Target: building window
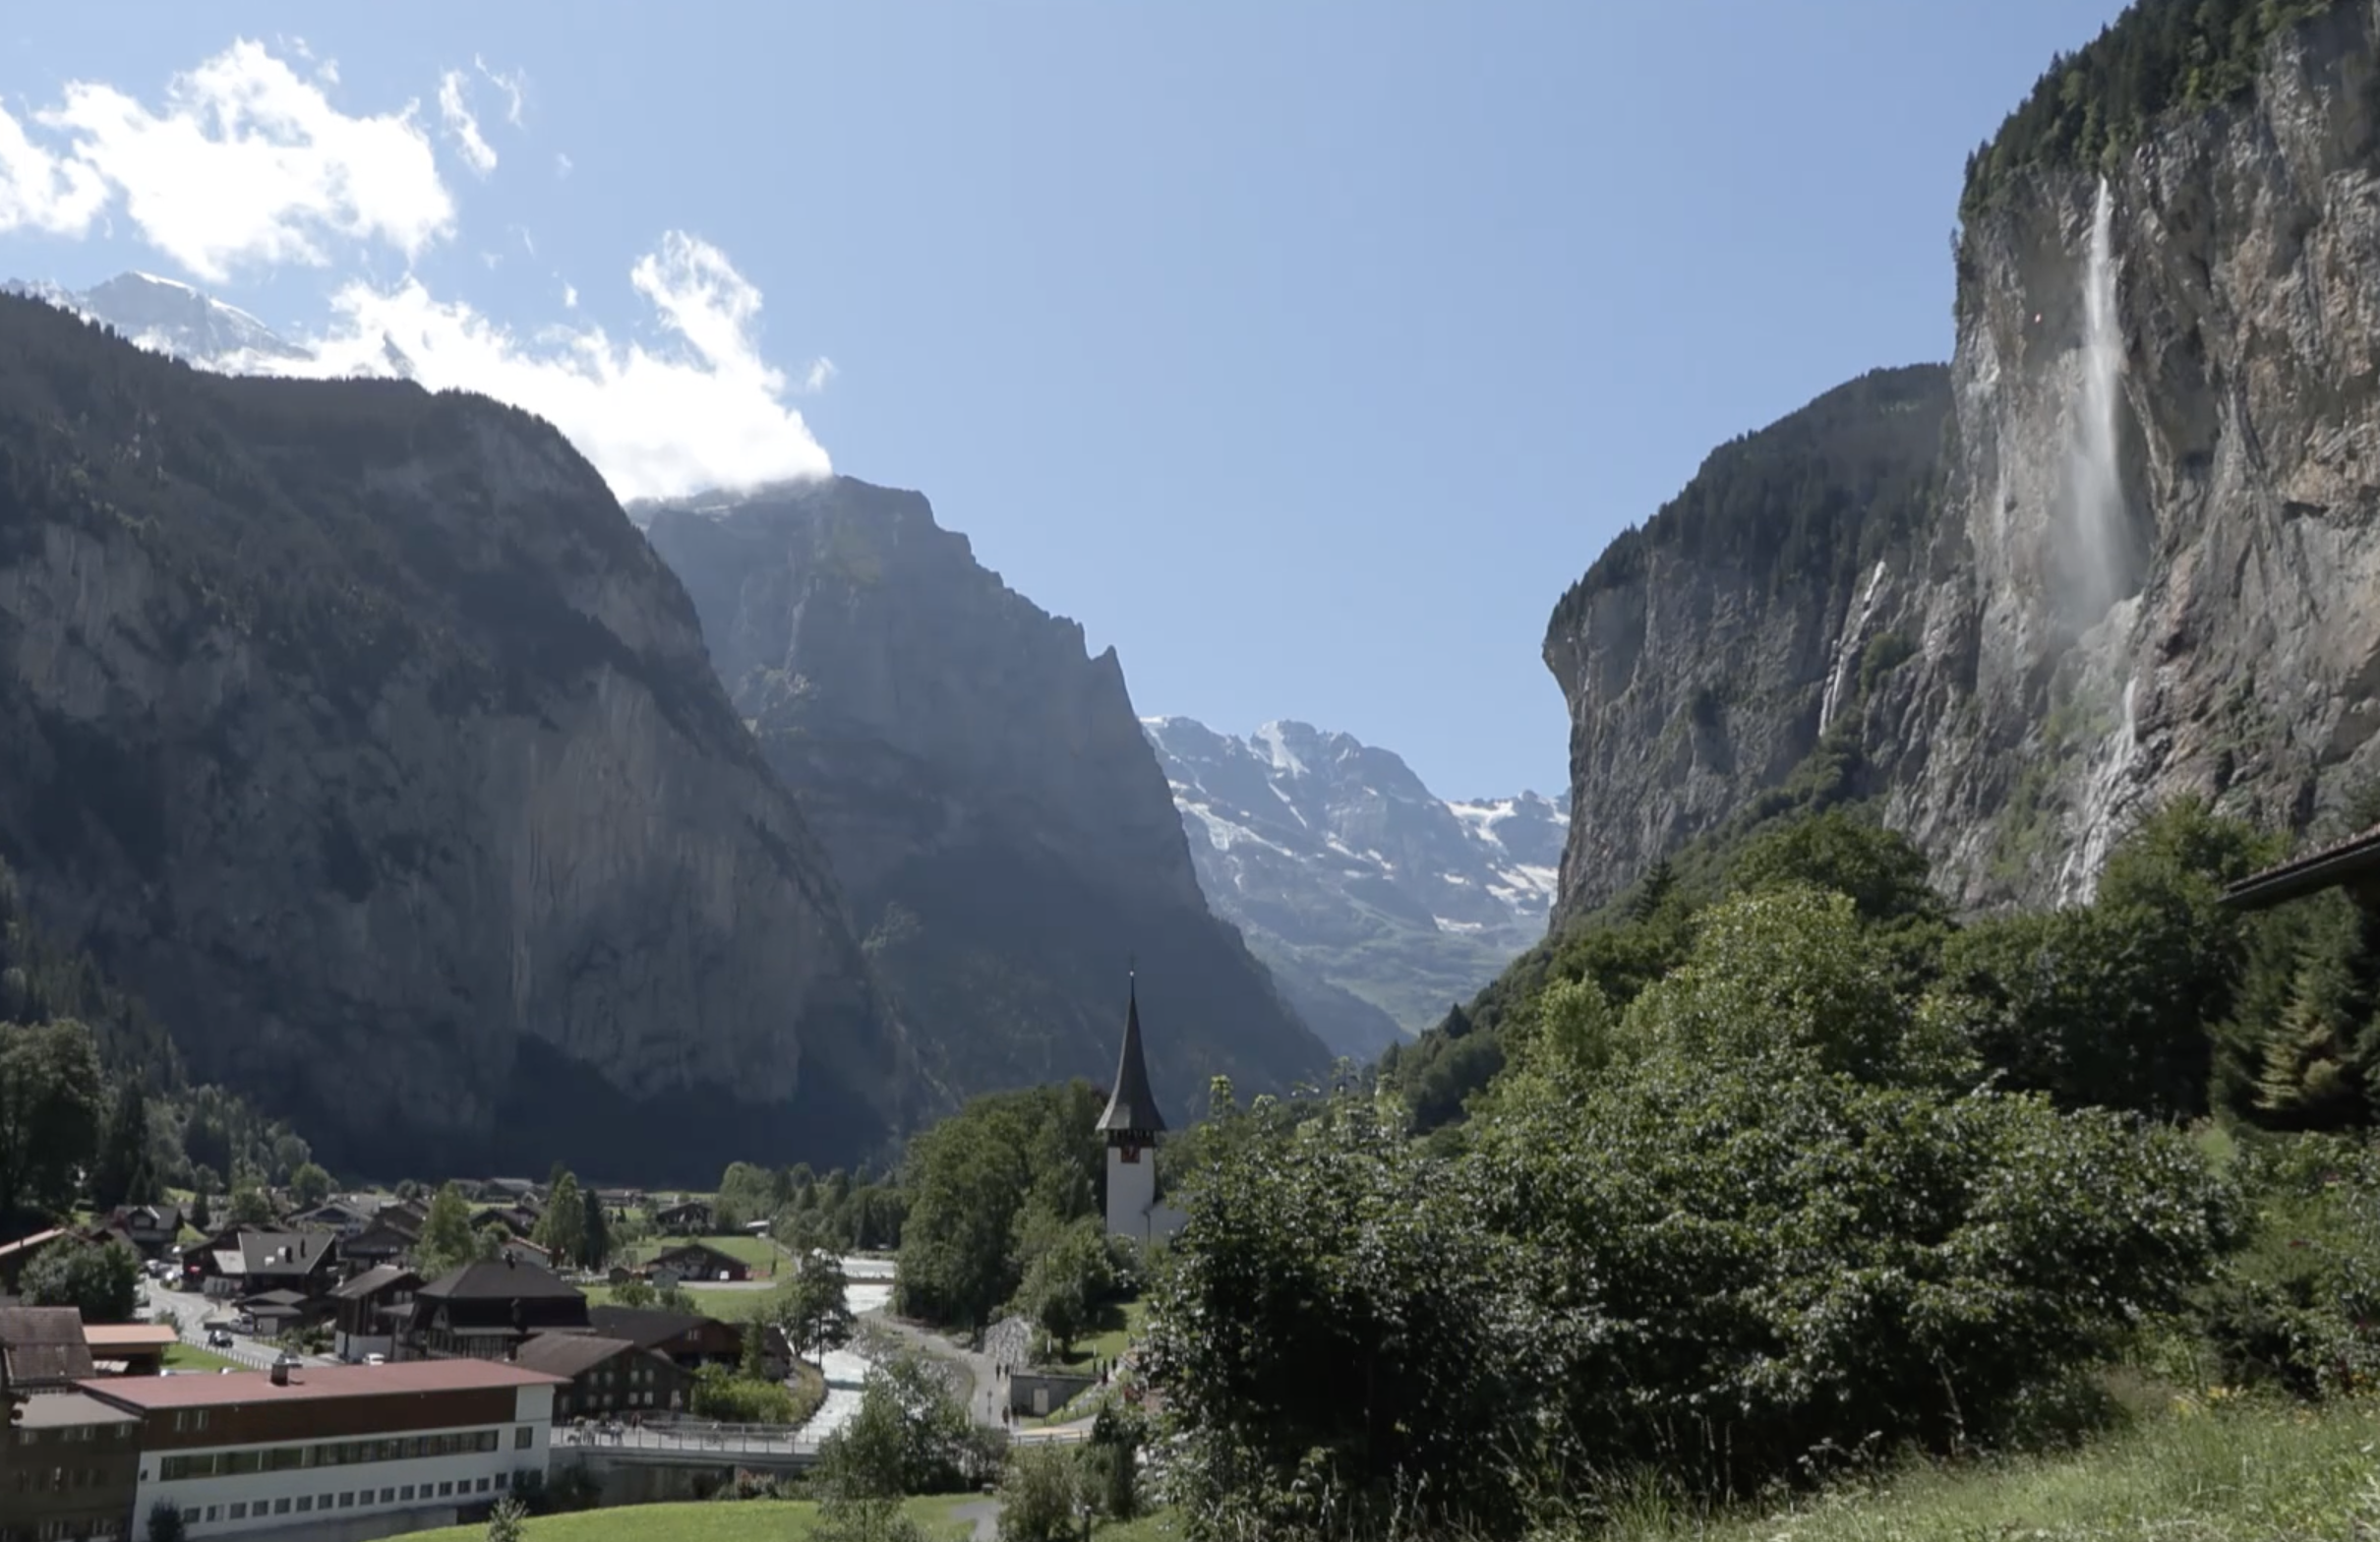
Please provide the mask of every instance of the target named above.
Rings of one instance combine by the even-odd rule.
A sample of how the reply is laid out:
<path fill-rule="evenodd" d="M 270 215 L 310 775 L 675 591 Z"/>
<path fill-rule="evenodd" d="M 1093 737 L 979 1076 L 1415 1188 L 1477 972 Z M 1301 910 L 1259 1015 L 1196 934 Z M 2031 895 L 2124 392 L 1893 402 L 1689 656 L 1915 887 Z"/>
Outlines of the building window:
<path fill-rule="evenodd" d="M 488 1477 L 483 1476 L 477 1479 L 475 1485 L 475 1492 L 486 1493 L 490 1491 L 491 1483 Z"/>
<path fill-rule="evenodd" d="M 337 1508 L 342 1509 L 353 1508 L 354 1498 L 354 1492 L 341 1492 L 338 1497 Z"/>
<path fill-rule="evenodd" d="M 439 1485 L 439 1497 L 451 1497 L 453 1490 L 453 1483 L 449 1481 L 442 1481 Z"/>
<path fill-rule="evenodd" d="M 516 1428 L 514 1432 L 513 1450 L 518 1451 L 529 1449 L 532 1443 L 533 1433 L 529 1426 L 524 1425 Z"/>
<path fill-rule="evenodd" d="M 407 1502 L 412 1501 L 415 1497 L 415 1485 L 408 1484 L 401 1487 L 400 1494 L 400 1500 Z"/>
<path fill-rule="evenodd" d="M 379 1490 L 379 1503 L 385 1505 L 393 1503 L 395 1492 L 393 1488 L 385 1488 Z"/>
<path fill-rule="evenodd" d="M 275 1514 L 285 1514 L 291 1512 L 292 1500 L 286 1496 L 275 1499 L 273 1511 Z"/>
<path fill-rule="evenodd" d="M 297 1497 L 296 1504 L 297 1512 L 310 1512 L 314 1507 L 314 1498 L 311 1494 Z"/>
<path fill-rule="evenodd" d="M 226 1519 L 236 1520 L 245 1518 L 248 1511 L 248 1502 L 232 1502 L 228 1507 Z"/>
<path fill-rule="evenodd" d="M 204 1521 L 211 1523 L 217 1519 L 218 1507 L 210 1505 L 205 1508 L 204 1514 Z"/>

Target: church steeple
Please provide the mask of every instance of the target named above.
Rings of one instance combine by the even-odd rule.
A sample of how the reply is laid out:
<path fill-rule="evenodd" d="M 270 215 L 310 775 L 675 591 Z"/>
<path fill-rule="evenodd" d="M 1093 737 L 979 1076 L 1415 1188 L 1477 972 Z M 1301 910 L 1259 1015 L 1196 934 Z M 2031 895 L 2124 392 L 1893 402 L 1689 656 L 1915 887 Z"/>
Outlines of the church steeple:
<path fill-rule="evenodd" d="M 1137 1006 L 1136 975 L 1128 975 L 1128 1010 L 1119 1061 L 1109 1100 L 1095 1129 L 1108 1134 L 1111 1144 L 1150 1145 L 1165 1127 L 1149 1082 Z"/>

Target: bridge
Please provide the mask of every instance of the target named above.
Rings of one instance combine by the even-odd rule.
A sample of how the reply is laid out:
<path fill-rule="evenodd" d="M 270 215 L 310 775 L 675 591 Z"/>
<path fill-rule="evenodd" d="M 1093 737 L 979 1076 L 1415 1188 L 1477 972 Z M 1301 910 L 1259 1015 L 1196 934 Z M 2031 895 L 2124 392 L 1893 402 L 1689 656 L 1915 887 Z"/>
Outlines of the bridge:
<path fill-rule="evenodd" d="M 600 1482 L 606 1506 L 704 1497 L 741 1471 L 792 1476 L 815 1464 L 823 1439 L 800 1426 L 737 1424 L 680 1417 L 634 1425 L 567 1426 L 556 1429 L 552 1449 L 552 1467 L 581 1466 Z M 1088 1437 L 1084 1427 L 1018 1429 L 1011 1438 L 1018 1445 L 1076 1444 Z"/>

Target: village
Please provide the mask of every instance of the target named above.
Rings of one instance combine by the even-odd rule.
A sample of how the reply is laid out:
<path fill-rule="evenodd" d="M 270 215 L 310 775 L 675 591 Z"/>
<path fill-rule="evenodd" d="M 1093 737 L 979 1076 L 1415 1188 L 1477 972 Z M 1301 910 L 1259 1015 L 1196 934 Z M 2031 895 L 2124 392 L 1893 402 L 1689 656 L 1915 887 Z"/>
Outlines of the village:
<path fill-rule="evenodd" d="M 0 1453 L 0 1542 L 276 1536 L 299 1542 L 354 1542 L 486 1520 L 507 1499 L 538 1508 L 575 1509 L 706 1498 L 740 1483 L 798 1478 L 856 1411 L 874 1361 L 921 1351 L 975 1424 L 1018 1445 L 1079 1445 L 1094 1421 L 1068 1407 L 1105 1386 L 1116 1367 L 1036 1364 L 1038 1336 L 1021 1318 L 992 1325 L 972 1347 L 891 1314 L 896 1264 L 888 1255 L 790 1246 L 761 1218 L 725 1229 L 712 1196 L 577 1186 L 563 1175 L 448 1181 L 437 1193 L 346 1192 L 309 1203 L 282 1189 L 264 1195 L 273 1214 L 202 1229 L 194 1220 L 231 1209 L 231 1195 L 123 1206 L 83 1225 L 55 1226 L 0 1244 L 0 1399 L 10 1414 Z M 1146 1246 L 1182 1222 L 1157 1196 L 1155 1149 L 1165 1127 L 1147 1079 L 1136 997 L 1129 1004 L 1116 1079 L 1096 1130 L 1106 1151 L 1108 1233 Z M 16 1292 L 52 1250 L 119 1249 L 140 1260 L 131 1321 L 102 1321 L 76 1306 L 24 1304 Z M 574 1207 L 622 1239 L 601 1268 L 539 1240 L 556 1206 Z M 438 1207 L 466 1206 L 473 1257 L 439 1269 Z M 721 1409 L 776 1411 L 776 1418 L 728 1418 Z"/>

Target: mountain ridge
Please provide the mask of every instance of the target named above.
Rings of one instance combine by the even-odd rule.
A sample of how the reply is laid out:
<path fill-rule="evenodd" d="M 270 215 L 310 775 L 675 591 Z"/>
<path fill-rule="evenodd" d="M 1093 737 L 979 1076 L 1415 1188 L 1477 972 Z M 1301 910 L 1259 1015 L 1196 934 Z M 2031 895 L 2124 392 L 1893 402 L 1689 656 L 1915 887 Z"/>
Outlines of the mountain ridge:
<path fill-rule="evenodd" d="M 1143 717 L 1140 728 L 1160 755 L 1203 889 L 1216 910 L 1239 925 L 1261 957 L 1318 1001 L 1308 1011 L 1337 1050 L 1367 1057 L 1436 1020 L 1451 1002 L 1465 998 L 1542 935 L 1556 882 L 1570 796 L 1462 801 L 1440 800 L 1396 753 L 1291 719 L 1275 720 L 1243 738 L 1221 734 L 1189 717 Z"/>

